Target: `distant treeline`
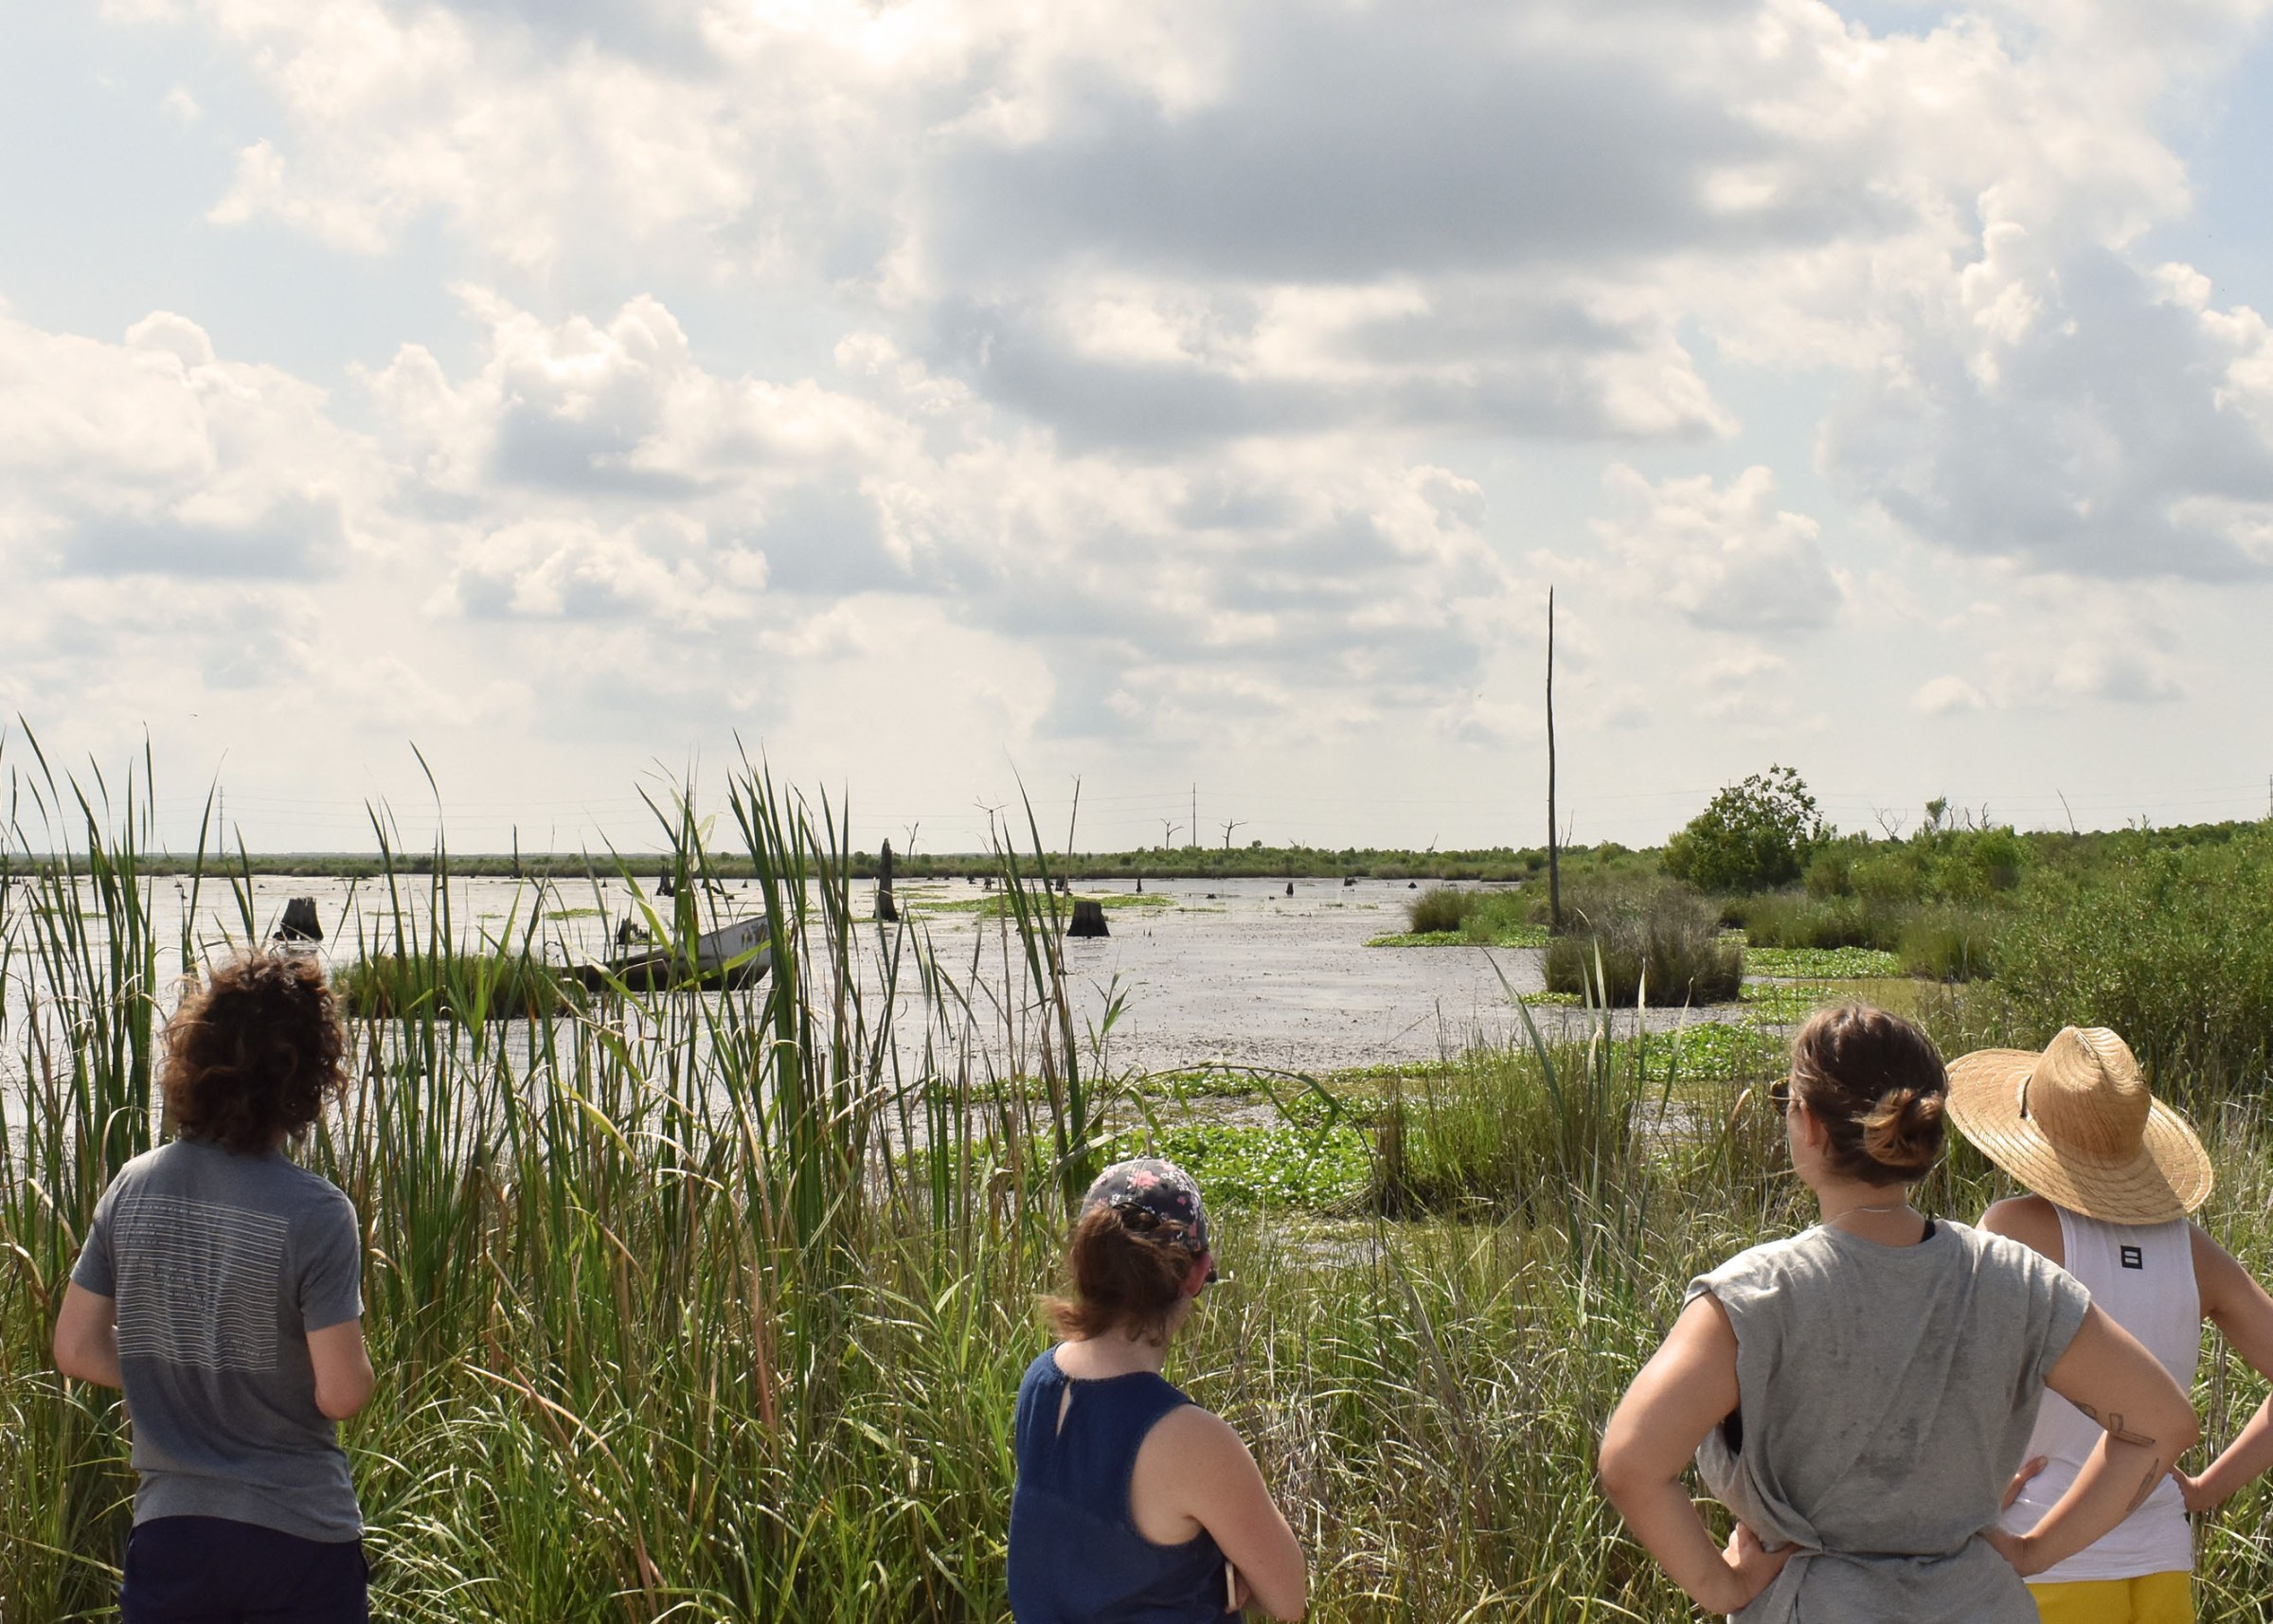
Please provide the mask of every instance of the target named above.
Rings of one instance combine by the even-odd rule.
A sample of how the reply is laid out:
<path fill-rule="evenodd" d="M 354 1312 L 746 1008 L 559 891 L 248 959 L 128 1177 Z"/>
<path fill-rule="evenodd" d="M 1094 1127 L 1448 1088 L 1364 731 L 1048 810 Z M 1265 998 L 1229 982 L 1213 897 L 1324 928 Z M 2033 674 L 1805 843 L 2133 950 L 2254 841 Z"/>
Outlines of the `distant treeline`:
<path fill-rule="evenodd" d="M 1545 847 L 1440 850 L 1350 847 L 1341 848 L 1252 844 L 1244 847 L 1154 848 L 1109 852 L 1051 853 L 1045 859 L 1050 873 L 1076 881 L 1149 879 L 1341 878 L 1517 883 L 1544 877 L 1548 860 Z M 2004 832 L 2037 857 L 2059 867 L 2072 868 L 2121 854 L 2217 845 L 2264 830 L 2263 821 L 2102 830 Z M 447 870 L 459 876 L 547 878 L 562 881 L 614 877 L 623 870 L 641 877 L 672 873 L 672 857 L 653 854 L 511 854 L 451 852 Z M 389 870 L 403 876 L 431 876 L 438 862 L 434 854 L 318 853 L 206 854 L 202 867 L 208 876 L 233 870 L 269 876 L 378 878 Z M 902 880 L 955 879 L 998 873 L 1001 858 L 987 852 L 894 853 L 894 875 Z M 1605 843 L 1564 847 L 1560 857 L 1567 869 L 1654 869 L 1664 848 Z M 720 880 L 753 879 L 756 868 L 747 857 L 711 850 L 703 860 Z M 137 860 L 142 873 L 187 876 L 200 866 L 190 855 L 147 854 Z M 1855 833 L 1834 843 L 1854 852 L 1914 846 L 1917 840 L 1884 840 Z M 0 857 L 0 874 L 41 870 L 59 858 Z M 879 864 L 875 850 L 852 853 L 853 877 L 873 878 Z M 1023 871 L 1036 868 L 1034 854 L 1021 851 L 1015 858 Z"/>
<path fill-rule="evenodd" d="M 1364 848 L 1329 848 L 1250 846 L 1228 848 L 1178 848 L 1047 855 L 1049 873 L 1076 880 L 1339 877 L 1516 882 L 1546 870 L 1545 848 L 1443 851 Z M 463 876 L 575 879 L 613 877 L 620 871 L 645 876 L 673 871 L 670 855 L 504 854 L 451 852 L 446 859 L 449 872 Z M 234 870 L 270 876 L 376 878 L 388 871 L 416 877 L 433 874 L 438 861 L 434 854 L 282 853 L 206 855 L 205 873 Z M 950 879 L 996 874 L 1001 859 L 984 852 L 894 854 L 894 876 L 904 880 Z M 711 874 L 725 881 L 752 878 L 756 870 L 748 858 L 712 850 L 705 858 Z M 152 854 L 139 859 L 143 873 L 187 876 L 199 866 L 193 856 Z M 851 870 L 856 878 L 873 878 L 880 859 L 874 850 L 854 852 Z M 1566 861 L 1589 854 L 1624 855 L 1628 848 L 1609 842 L 1599 848 L 1566 848 Z M 1020 852 L 1016 861 L 1029 872 L 1037 865 L 1032 853 Z M 30 859 L 32 868 L 59 861 L 51 857 Z"/>

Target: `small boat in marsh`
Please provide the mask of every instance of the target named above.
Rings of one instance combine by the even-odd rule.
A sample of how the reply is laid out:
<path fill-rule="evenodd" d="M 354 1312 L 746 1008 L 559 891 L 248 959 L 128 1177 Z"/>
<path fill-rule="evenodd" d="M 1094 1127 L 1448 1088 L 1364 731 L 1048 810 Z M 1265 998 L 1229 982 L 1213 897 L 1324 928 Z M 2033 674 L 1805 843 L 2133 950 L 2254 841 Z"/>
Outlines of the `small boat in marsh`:
<path fill-rule="evenodd" d="M 728 922 L 700 936 L 693 944 L 690 970 L 687 953 L 655 947 L 637 948 L 606 961 L 587 961 L 572 973 L 586 989 L 596 991 L 616 984 L 636 992 L 662 990 L 741 988 L 763 978 L 770 967 L 770 935 L 767 916 L 760 914 Z"/>

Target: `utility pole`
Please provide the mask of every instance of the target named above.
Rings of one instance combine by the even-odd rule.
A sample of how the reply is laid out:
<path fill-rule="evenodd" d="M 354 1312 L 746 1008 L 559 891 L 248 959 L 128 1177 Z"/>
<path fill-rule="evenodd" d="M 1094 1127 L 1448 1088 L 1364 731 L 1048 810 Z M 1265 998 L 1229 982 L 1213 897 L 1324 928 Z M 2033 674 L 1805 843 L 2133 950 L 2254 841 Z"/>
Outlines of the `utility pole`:
<path fill-rule="evenodd" d="M 1554 590 L 1550 584 L 1548 605 L 1546 711 L 1548 776 L 1548 808 L 1549 828 L 1548 859 L 1550 888 L 1550 928 L 1559 932 L 1562 924 L 1559 882 L 1559 836 L 1556 809 L 1556 753 L 1553 708 Z"/>
<path fill-rule="evenodd" d="M 1193 845 L 1196 850 L 1198 844 L 1198 827 L 1196 813 L 1196 780 L 1191 787 L 1191 822 L 1188 825 L 1194 836 Z"/>

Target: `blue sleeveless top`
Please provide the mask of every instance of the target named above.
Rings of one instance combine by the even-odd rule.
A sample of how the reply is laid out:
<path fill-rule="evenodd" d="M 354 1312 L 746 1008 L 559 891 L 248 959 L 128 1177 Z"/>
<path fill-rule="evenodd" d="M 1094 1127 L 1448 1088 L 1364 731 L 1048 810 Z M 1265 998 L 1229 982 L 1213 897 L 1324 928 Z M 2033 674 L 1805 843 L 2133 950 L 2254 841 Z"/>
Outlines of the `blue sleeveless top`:
<path fill-rule="evenodd" d="M 1184 1544 L 1159 1545 L 1143 1537 L 1130 1518 L 1130 1490 L 1137 1451 L 1156 1421 L 1190 1401 L 1157 1373 L 1138 1372 L 1107 1379 L 1074 1380 L 1059 1371 L 1052 1348 L 1032 1361 L 1020 1385 L 1015 1417 L 1016 1480 L 1010 1527 L 1008 1567 L 1011 1610 L 1017 1624 L 1237 1624 L 1240 1615 L 1226 1611 L 1226 1558 L 1206 1529 Z M 1059 1426 L 1060 1409 L 1069 1389 L 1072 1396 Z"/>

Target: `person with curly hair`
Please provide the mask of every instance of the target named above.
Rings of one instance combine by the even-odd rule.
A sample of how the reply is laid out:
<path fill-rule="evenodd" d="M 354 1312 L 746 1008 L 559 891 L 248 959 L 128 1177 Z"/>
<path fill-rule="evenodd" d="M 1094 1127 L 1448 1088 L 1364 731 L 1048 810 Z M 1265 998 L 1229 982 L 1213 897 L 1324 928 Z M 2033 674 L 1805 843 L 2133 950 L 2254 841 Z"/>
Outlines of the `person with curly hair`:
<path fill-rule="evenodd" d="M 346 1088 L 346 1034 L 322 968 L 309 957 L 259 952 L 222 967 L 184 1000 L 169 1026 L 163 1086 L 179 1136 L 126 1164 L 101 1196 L 61 1308 L 53 1344 L 63 1375 L 125 1391 L 138 1484 L 120 1594 L 122 1624 L 366 1624 L 369 1613 L 360 1510 L 335 1424 L 362 1408 L 375 1383 L 361 1328 L 361 1224 L 346 1194 L 282 1154 Z"/>

